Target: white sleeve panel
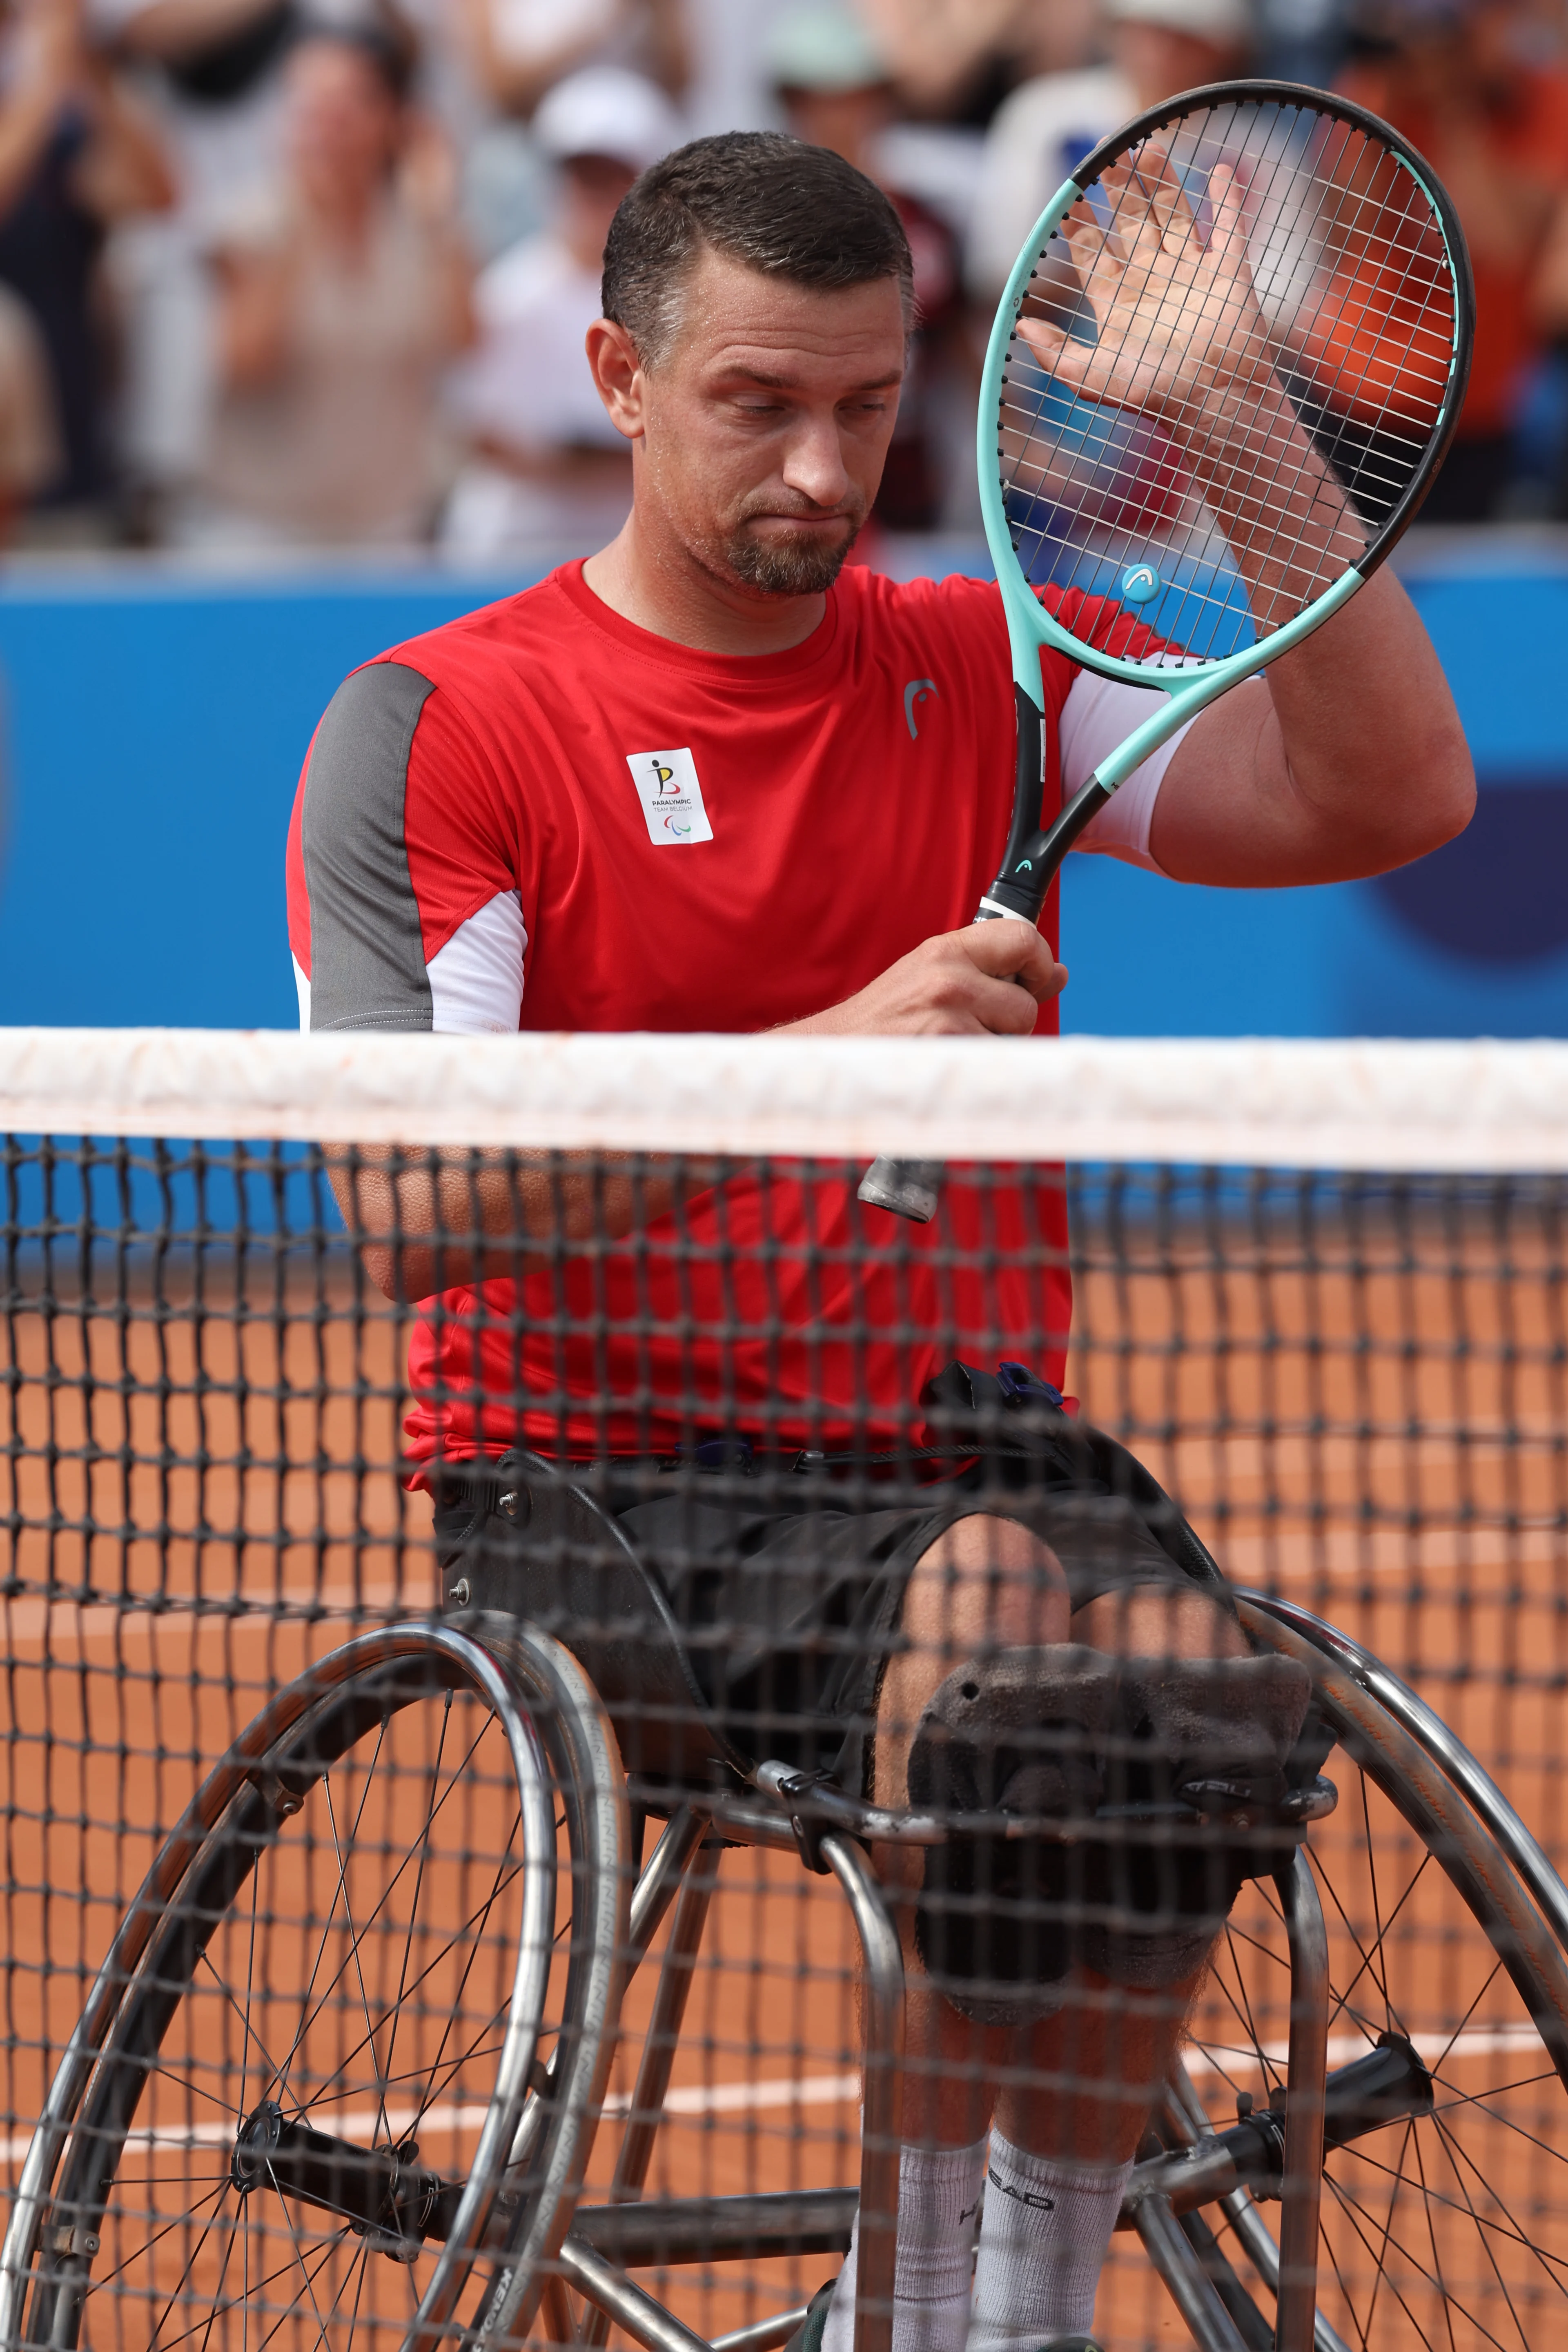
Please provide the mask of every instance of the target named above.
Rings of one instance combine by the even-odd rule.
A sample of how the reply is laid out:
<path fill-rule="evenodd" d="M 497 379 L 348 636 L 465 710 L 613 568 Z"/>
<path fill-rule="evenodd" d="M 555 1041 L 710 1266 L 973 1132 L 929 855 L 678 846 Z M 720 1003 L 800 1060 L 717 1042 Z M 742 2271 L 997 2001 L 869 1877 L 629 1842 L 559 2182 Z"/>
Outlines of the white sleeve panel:
<path fill-rule="evenodd" d="M 1082 670 L 1070 688 L 1058 722 L 1064 803 L 1088 780 L 1093 770 L 1158 709 L 1165 698 L 1156 690 L 1136 688 Z M 1109 856 L 1152 871 L 1161 871 L 1148 849 L 1153 808 L 1168 762 L 1188 729 L 1184 726 L 1135 770 L 1074 844 L 1075 851 Z"/>
<path fill-rule="evenodd" d="M 1082 670 L 1066 698 L 1059 726 L 1063 797 L 1069 798 L 1101 763 L 1157 709 L 1156 689 L 1145 689 L 1102 677 Z M 1153 808 L 1169 763 L 1194 722 L 1189 720 L 1131 773 L 1073 845 L 1077 851 L 1109 856 L 1155 872 L 1162 871 L 1149 850 Z"/>
<path fill-rule="evenodd" d="M 433 1032 L 449 1034 L 516 1034 L 520 1024 L 527 939 L 518 892 L 500 894 L 464 922 L 426 967 L 431 998 Z M 310 1032 L 311 984 L 296 958 L 292 961 L 302 1032 Z"/>
<path fill-rule="evenodd" d="M 515 1034 L 519 1026 L 523 992 L 527 936 L 518 891 L 499 894 L 461 924 L 427 964 L 434 1033 L 453 1034 Z"/>

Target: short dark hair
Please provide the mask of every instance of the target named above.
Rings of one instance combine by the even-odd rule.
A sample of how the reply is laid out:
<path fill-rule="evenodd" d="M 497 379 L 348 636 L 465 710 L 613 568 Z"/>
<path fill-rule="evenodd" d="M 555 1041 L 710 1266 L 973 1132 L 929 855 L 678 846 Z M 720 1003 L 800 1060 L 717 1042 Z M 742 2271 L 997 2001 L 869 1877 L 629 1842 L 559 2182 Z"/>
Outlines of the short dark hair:
<path fill-rule="evenodd" d="M 912 263 L 904 230 L 893 205 L 876 184 L 839 155 L 778 132 L 732 132 L 699 139 L 671 152 L 642 174 L 620 204 L 608 234 L 602 286 L 603 315 L 625 328 L 645 364 L 657 365 L 668 352 L 681 289 L 705 246 L 764 274 L 826 292 L 896 278 L 908 310 L 912 305 Z"/>

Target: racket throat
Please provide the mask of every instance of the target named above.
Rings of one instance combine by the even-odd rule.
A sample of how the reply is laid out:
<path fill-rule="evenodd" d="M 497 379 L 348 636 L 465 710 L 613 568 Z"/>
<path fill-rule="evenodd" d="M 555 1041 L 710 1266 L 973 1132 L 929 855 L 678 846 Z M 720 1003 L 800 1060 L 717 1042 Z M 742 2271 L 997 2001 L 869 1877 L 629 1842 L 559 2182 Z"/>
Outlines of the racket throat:
<path fill-rule="evenodd" d="M 1046 736 L 1042 709 L 1026 687 L 1015 680 L 1016 731 L 1015 785 L 1009 835 L 999 872 L 1003 877 L 1011 873 L 1017 859 L 1025 855 L 1029 842 L 1041 829 L 1044 809 L 1044 770 Z"/>
<path fill-rule="evenodd" d="M 1036 830 L 1018 845 L 1009 844 L 1009 858 L 982 900 L 977 920 L 1019 917 L 1032 923 L 1037 922 L 1048 888 L 1073 844 L 1112 797 L 1116 786 L 1105 783 L 1095 774 L 1080 789 L 1046 828 Z"/>

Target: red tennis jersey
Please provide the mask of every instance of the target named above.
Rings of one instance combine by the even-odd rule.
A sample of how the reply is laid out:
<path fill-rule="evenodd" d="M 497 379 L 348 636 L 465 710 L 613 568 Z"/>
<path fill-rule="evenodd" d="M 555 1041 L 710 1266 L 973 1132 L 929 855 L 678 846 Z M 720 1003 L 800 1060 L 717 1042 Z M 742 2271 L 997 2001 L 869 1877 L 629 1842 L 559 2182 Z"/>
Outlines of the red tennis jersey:
<path fill-rule="evenodd" d="M 996 587 L 960 578 L 898 583 L 859 568 L 843 572 L 816 633 L 794 651 L 748 659 L 697 651 L 638 629 L 598 601 L 574 563 L 525 593 L 408 642 L 349 678 L 317 730 L 297 797 L 288 851 L 290 938 L 317 1028 L 429 1028 L 437 1024 L 437 960 L 464 927 L 503 900 L 526 933 L 521 1026 L 532 1029 L 758 1033 L 841 1002 L 926 938 L 965 925 L 997 868 L 1010 819 L 1015 706 L 1006 627 Z M 426 1308 L 411 1348 L 411 1451 L 420 1462 L 527 1444 L 557 1454 L 664 1453 L 720 1430 L 747 1430 L 768 1446 L 889 1445 L 918 1427 L 921 1388 L 950 1356 L 1021 1358 L 1060 1386 L 1071 1308 L 1060 1172 L 954 1174 L 933 1224 L 911 1228 L 855 1201 L 853 1172 L 773 1165 L 738 1173 L 624 1245 L 566 1257 L 551 1273 L 449 1292 Z M 1046 653 L 1047 775 L 1058 774 L 1057 719 L 1078 669 Z M 1131 618 L 1116 618 L 1117 648 L 1152 642 Z"/>

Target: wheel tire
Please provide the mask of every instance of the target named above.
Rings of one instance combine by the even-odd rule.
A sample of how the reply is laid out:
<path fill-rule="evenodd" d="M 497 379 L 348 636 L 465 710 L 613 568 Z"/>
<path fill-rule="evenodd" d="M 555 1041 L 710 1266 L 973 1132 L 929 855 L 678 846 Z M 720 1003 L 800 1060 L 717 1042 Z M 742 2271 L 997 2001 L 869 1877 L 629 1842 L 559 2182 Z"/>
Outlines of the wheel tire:
<path fill-rule="evenodd" d="M 1330 2069 L 1350 2063 L 1384 2031 L 1406 2035 L 1435 2077 L 1432 2116 L 1405 2117 L 1326 2157 L 1319 2275 L 1319 2352 L 1374 2340 L 1380 2352 L 1413 2352 L 1428 2343 L 1533 2352 L 1568 2325 L 1568 1959 L 1496 1834 L 1460 1784 L 1345 1664 L 1339 1638 L 1297 1608 L 1283 1623 L 1260 1599 L 1241 1598 L 1241 1615 L 1251 1637 L 1305 1663 L 1340 1744 L 1323 1769 L 1341 1786 L 1338 1813 L 1313 1828 L 1308 1852 L 1323 1899 L 1331 1942 Z M 1289 1977 L 1273 1890 L 1256 1884 L 1243 1889 L 1193 2020 L 1185 2057 L 1193 2086 L 1216 2127 L 1231 2122 L 1225 2099 L 1243 2092 L 1263 2105 L 1281 2086 Z M 1244 2199 L 1204 2217 L 1216 2234 L 1202 2257 L 1235 2316 L 1238 2297 L 1258 2318 L 1247 2340 L 1271 2341 L 1271 2273 L 1279 2255 L 1264 2209 Z"/>
<path fill-rule="evenodd" d="M 54 2085 L 25 2168 L 5 2251 L 4 2344 L 68 2347 L 104 2341 L 228 2343 L 230 2312 L 261 2342 L 282 2298 L 310 2313 L 315 2340 L 347 2352 L 358 2332 L 416 2352 L 451 2341 L 450 2322 L 505 2290 L 520 2305 L 569 2223 L 610 2061 L 626 1937 L 627 1832 L 623 1776 L 609 1724 L 575 1662 L 552 1640 L 509 1625 L 474 1633 L 421 1622 L 363 1634 L 279 1693 L 202 1787 L 126 1916 Z M 409 2164 L 431 2165 L 433 2131 L 451 2144 L 455 2161 L 442 2168 L 445 2243 L 356 2229 L 283 2195 L 273 2174 L 240 2184 L 231 2151 L 265 2078 L 280 2113 L 360 2146 L 425 2144 Z M 560 1881 L 571 1889 L 565 1948 L 554 1931 Z M 178 2210 L 199 2166 L 205 2196 Z M 426 1806 L 409 1841 L 409 1787 Z M 541 2076 L 542 2040 L 554 2033 L 549 2077 Z M 243 1967 L 243 1999 L 228 1981 L 231 1958 Z"/>

